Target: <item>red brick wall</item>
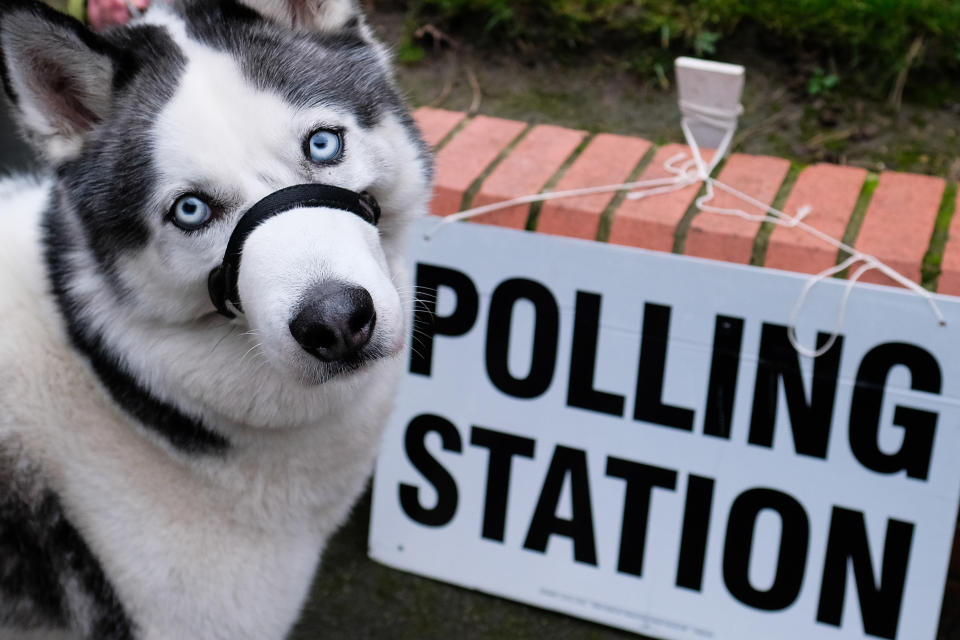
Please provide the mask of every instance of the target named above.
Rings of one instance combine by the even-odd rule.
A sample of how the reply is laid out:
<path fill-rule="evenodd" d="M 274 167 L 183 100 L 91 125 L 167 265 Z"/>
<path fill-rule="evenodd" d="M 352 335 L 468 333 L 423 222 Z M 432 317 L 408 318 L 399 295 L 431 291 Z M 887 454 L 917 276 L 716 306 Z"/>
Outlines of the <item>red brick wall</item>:
<path fill-rule="evenodd" d="M 664 161 L 687 148 L 676 143 L 658 147 L 641 138 L 599 134 L 582 146 L 586 133 L 554 126 L 527 127 L 524 123 L 482 116 L 467 120 L 462 113 L 422 107 L 414 115 L 430 145 L 449 137 L 437 154 L 435 195 L 430 212 L 442 216 L 459 211 L 469 188 L 480 186 L 471 204 L 478 206 L 542 191 L 552 179 L 555 191 L 622 182 L 643 165 L 639 179 L 665 178 Z M 580 238 L 597 239 L 603 213 L 609 215 L 609 242 L 664 251 L 680 246 L 685 254 L 748 264 L 762 229 L 759 222 L 736 217 L 690 211 L 699 188 L 695 185 L 676 192 L 641 200 L 624 199 L 610 212 L 615 194 L 598 194 L 540 204 L 536 231 Z M 854 246 L 883 260 L 912 280 L 920 282 L 922 262 L 930 244 L 946 182 L 940 178 L 884 171 L 870 199 Z M 776 197 L 786 198 L 784 208 L 791 215 L 804 205 L 813 206 L 807 222 L 837 238 L 842 238 L 868 175 L 864 169 L 823 164 L 804 168 L 790 189 L 784 187 L 790 163 L 780 158 L 734 154 L 722 165 L 718 179 L 771 205 Z M 836 263 L 837 251 L 801 230 L 777 226 L 772 230 L 764 266 L 813 274 Z M 960 228 L 943 250 L 943 272 L 937 291 L 960 296 Z M 475 222 L 522 228 L 529 224 L 530 205 L 478 216 Z M 718 191 L 712 206 L 746 208 L 730 195 Z M 884 275 L 871 271 L 863 281 L 891 284 Z M 690 229 L 677 229 L 686 217 Z M 953 227 L 960 225 L 960 215 L 953 220 Z"/>

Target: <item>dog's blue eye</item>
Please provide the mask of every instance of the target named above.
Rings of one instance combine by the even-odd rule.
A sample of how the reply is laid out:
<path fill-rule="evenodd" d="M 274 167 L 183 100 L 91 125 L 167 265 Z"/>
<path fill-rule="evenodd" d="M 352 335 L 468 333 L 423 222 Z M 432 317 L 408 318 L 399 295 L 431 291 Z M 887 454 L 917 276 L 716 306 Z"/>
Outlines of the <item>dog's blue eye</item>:
<path fill-rule="evenodd" d="M 330 162 L 336 159 L 341 155 L 342 149 L 342 141 L 339 133 L 331 130 L 319 130 L 312 134 L 307 143 L 309 155 L 313 162 L 321 164 Z"/>
<path fill-rule="evenodd" d="M 212 215 L 211 207 L 207 203 L 195 196 L 187 195 L 178 199 L 174 205 L 173 212 L 173 221 L 180 227 L 185 230 L 194 230 L 199 228 L 208 222 Z"/>

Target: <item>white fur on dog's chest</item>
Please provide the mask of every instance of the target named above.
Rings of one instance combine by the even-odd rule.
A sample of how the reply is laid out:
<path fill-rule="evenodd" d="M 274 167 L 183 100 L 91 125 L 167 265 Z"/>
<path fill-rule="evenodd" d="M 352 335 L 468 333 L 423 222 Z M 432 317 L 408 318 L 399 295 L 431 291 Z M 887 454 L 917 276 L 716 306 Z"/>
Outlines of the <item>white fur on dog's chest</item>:
<path fill-rule="evenodd" d="M 326 539 L 340 522 L 370 468 L 367 456 L 348 456 L 336 468 L 310 459 L 326 437 L 304 437 L 298 453 L 287 447 L 260 451 L 276 472 L 232 462 L 230 452 L 220 468 L 208 462 L 216 477 L 212 481 L 192 469 L 163 463 L 150 456 L 149 445 L 133 456 L 127 446 L 121 459 L 97 475 L 96 484 L 85 491 L 74 484 L 61 490 L 66 502 L 77 507 L 77 525 L 89 535 L 91 546 L 105 550 L 100 559 L 135 623 L 149 631 L 143 638 L 185 638 L 203 628 L 203 638 L 252 639 L 280 637 L 296 618 Z M 89 461 L 76 457 L 69 473 L 75 476 L 104 455 L 103 450 L 92 453 Z M 179 611 L 177 618 L 169 617 L 168 611 Z"/>
<path fill-rule="evenodd" d="M 398 368 L 396 358 L 374 364 L 378 387 L 360 407 L 345 403 L 346 410 L 321 425 L 249 434 L 223 453 L 197 457 L 169 455 L 109 399 L 83 358 L 68 346 L 48 294 L 38 235 L 39 216 L 47 185 L 25 189 L 8 201 L 2 216 L 7 231 L 0 243 L 0 314 L 9 333 L 0 344 L 0 436 L 16 437 L 27 456 L 38 463 L 71 519 L 98 559 L 135 625 L 144 630 L 143 640 L 169 640 L 193 637 L 253 640 L 280 637 L 296 618 L 325 541 L 343 518 L 370 470 Z M 0 182 L 0 193 L 11 191 L 9 183 Z"/>

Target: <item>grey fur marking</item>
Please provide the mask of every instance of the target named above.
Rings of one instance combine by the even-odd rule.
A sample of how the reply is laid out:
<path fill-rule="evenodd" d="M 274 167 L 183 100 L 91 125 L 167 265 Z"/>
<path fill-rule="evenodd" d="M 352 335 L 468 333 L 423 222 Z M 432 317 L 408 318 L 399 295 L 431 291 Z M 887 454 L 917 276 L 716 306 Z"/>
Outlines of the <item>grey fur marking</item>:
<path fill-rule="evenodd" d="M 0 442 L 0 597 L 0 625 L 11 625 L 31 629 L 50 629 L 67 627 L 82 631 L 82 637 L 92 640 L 133 640 L 133 628 L 108 582 L 99 563 L 64 513 L 56 495 L 46 487 L 39 469 L 27 459 L 14 441 Z"/>
<path fill-rule="evenodd" d="M 233 0 L 220 0 L 206 3 L 181 3 L 181 10 L 187 18 L 190 36 L 212 47 L 229 53 L 238 60 L 245 75 L 258 88 L 277 92 L 292 104 L 306 108 L 319 104 L 336 105 L 356 115 L 361 126 L 371 128 L 388 112 L 397 117 L 420 147 L 421 154 L 427 156 L 429 152 L 397 88 L 374 48 L 363 37 L 358 18 L 350 20 L 341 32 L 324 34 L 302 31 L 294 33 L 262 18 L 251 10 Z M 431 180 L 432 165 L 425 162 L 426 179 Z"/>
<path fill-rule="evenodd" d="M 97 127 L 91 134 L 82 156 L 61 166 L 58 172 L 63 185 L 53 223 L 59 226 L 56 216 L 71 212 L 82 223 L 90 249 L 119 296 L 124 294 L 113 274 L 114 263 L 124 252 L 138 250 L 149 241 L 148 227 L 142 217 L 151 211 L 146 205 L 157 182 L 149 151 L 151 144 L 150 132 L 159 112 L 172 96 L 185 64 L 184 56 L 163 29 L 151 26 L 136 26 L 110 32 L 109 42 L 124 52 L 123 65 L 113 80 L 113 93 L 111 109 L 104 125 Z"/>

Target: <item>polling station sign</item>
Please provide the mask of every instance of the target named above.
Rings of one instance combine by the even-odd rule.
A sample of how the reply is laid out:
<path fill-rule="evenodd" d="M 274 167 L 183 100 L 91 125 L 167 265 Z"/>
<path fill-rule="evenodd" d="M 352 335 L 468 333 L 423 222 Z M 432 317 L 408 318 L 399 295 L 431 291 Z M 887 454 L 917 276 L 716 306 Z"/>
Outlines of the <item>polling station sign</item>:
<path fill-rule="evenodd" d="M 477 225 L 449 225 L 427 241 L 422 234 L 433 221 L 425 221 L 413 238 L 414 274 L 421 291 L 406 375 L 375 474 L 370 553 L 374 559 L 396 568 L 660 638 L 681 639 L 935 638 L 960 493 L 960 302 L 937 298 L 948 324 L 939 327 L 921 297 L 888 287 L 856 286 L 841 334 L 828 352 L 817 360 L 799 356 L 788 340 L 788 318 L 807 278 L 791 274 Z M 826 343 L 835 321 L 844 283 L 831 281 L 817 285 L 796 325 L 798 340 L 811 347 Z"/>

